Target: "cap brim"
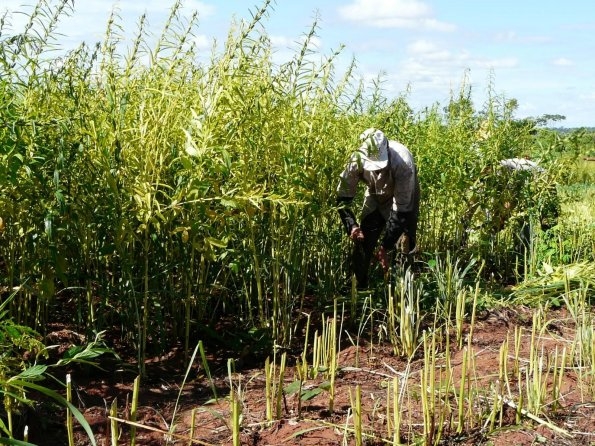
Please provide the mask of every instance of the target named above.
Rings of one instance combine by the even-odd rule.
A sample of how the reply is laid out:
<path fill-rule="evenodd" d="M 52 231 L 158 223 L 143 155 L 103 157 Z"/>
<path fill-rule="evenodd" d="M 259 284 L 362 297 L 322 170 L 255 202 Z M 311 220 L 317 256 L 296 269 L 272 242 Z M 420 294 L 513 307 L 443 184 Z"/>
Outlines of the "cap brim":
<path fill-rule="evenodd" d="M 383 169 L 384 168 L 388 165 L 388 160 L 371 160 L 365 157 L 362 157 L 363 164 L 363 168 L 370 171 Z"/>

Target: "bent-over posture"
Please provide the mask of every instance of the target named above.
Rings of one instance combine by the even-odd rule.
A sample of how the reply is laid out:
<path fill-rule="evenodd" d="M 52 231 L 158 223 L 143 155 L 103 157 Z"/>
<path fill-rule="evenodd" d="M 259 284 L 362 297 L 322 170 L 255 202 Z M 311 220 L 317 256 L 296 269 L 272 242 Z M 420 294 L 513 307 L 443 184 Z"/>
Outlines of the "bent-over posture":
<path fill-rule="evenodd" d="M 416 250 L 416 234 L 419 211 L 420 189 L 414 158 L 408 148 L 396 141 L 388 140 L 382 130 L 372 129 L 365 130 L 360 136 L 362 145 L 352 156 L 341 176 L 341 180 L 337 192 L 339 204 L 339 214 L 347 234 L 355 243 L 352 259 L 352 266 L 357 282 L 358 289 L 368 287 L 368 272 L 373 253 L 382 231 L 384 235 L 376 256 L 385 272 L 388 270 L 388 253 L 395 248 L 397 241 L 404 235 L 405 252 L 413 254 Z M 357 192 L 357 186 L 362 181 L 366 186 L 360 225 L 355 217 L 349 206 Z"/>

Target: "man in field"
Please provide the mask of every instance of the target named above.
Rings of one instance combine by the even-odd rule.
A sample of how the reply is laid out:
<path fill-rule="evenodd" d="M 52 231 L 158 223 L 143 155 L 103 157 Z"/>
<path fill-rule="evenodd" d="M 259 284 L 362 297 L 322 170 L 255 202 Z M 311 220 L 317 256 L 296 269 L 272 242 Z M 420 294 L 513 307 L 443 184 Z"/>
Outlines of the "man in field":
<path fill-rule="evenodd" d="M 520 223 L 518 243 L 515 250 L 522 255 L 531 247 L 532 221 L 527 211 L 534 207 L 542 230 L 547 230 L 557 224 L 559 212 L 559 202 L 555 186 L 547 181 L 543 175 L 547 172 L 535 162 L 525 158 L 512 158 L 500 160 L 500 165 L 509 175 L 522 183 L 515 188 L 519 190 L 527 184 L 533 183 L 537 190 L 528 189 L 529 192 L 526 197 L 513 197 L 506 202 L 506 220 L 516 211 L 523 213 Z M 521 198 L 526 198 L 521 206 Z"/>
<path fill-rule="evenodd" d="M 404 253 L 411 254 L 416 251 L 416 234 L 419 211 L 420 190 L 416 166 L 411 152 L 402 144 L 396 141 L 389 141 L 381 130 L 370 128 L 360 135 L 361 145 L 353 155 L 341 175 L 341 180 L 337 190 L 340 217 L 347 234 L 355 243 L 352 258 L 352 268 L 356 278 L 358 288 L 366 288 L 368 284 L 368 271 L 378 240 L 384 231 L 383 239 L 375 255 L 386 274 L 389 267 L 388 255 L 400 241 Z M 349 206 L 356 195 L 357 186 L 362 181 L 366 186 L 360 225 L 356 222 L 356 218 Z"/>
<path fill-rule="evenodd" d="M 481 223 L 481 228 L 489 235 L 494 236 L 504 229 L 511 219 L 516 225 L 516 237 L 514 251 L 517 255 L 524 256 L 531 245 L 534 222 L 538 222 L 544 232 L 557 224 L 560 207 L 555 185 L 549 178 L 546 171 L 535 162 L 525 158 L 510 158 L 501 160 L 495 169 L 486 169 L 478 183 L 479 187 L 473 188 L 463 221 L 464 226 L 471 227 L 471 222 L 476 214 Z M 467 241 L 465 236 L 463 243 Z"/>

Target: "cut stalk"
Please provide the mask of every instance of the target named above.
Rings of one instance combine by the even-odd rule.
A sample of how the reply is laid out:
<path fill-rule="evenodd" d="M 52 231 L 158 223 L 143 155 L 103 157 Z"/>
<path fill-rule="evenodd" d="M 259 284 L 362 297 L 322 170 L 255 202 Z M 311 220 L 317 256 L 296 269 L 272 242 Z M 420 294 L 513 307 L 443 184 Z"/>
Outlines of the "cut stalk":
<path fill-rule="evenodd" d="M 131 422 L 136 424 L 137 419 L 138 401 L 140 386 L 140 376 L 137 376 L 133 383 L 133 390 L 130 417 Z M 136 427 L 133 423 L 130 430 L 130 446 L 135 446 L 136 442 Z"/>
<path fill-rule="evenodd" d="M 74 446 L 74 437 L 73 420 L 73 416 L 69 407 L 67 407 L 66 414 L 67 437 L 69 446 Z M 67 402 L 72 403 L 72 390 L 71 375 L 67 373 L 66 378 L 66 398 Z"/>

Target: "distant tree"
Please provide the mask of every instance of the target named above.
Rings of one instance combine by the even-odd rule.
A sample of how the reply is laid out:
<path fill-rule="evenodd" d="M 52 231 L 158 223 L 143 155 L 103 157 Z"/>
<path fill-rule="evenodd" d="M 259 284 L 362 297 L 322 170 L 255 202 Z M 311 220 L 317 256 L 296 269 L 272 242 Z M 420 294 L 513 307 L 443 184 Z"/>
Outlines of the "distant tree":
<path fill-rule="evenodd" d="M 556 114 L 545 114 L 538 117 L 534 118 L 535 124 L 538 126 L 546 126 L 550 121 L 553 122 L 562 121 L 566 119 L 566 117 L 562 115 Z"/>

